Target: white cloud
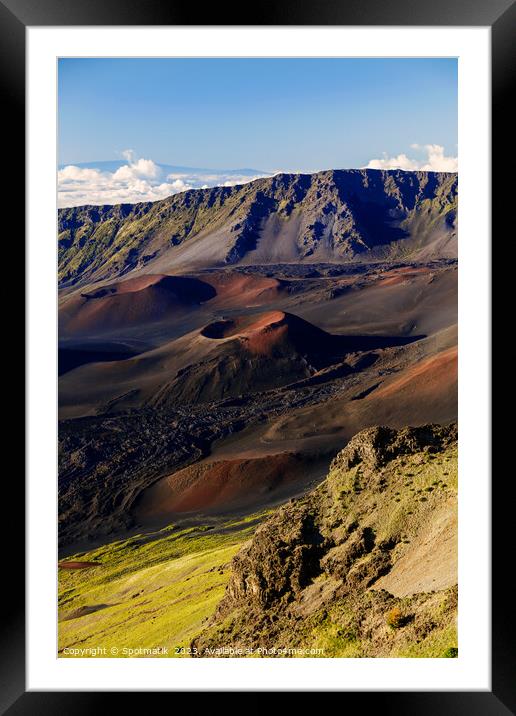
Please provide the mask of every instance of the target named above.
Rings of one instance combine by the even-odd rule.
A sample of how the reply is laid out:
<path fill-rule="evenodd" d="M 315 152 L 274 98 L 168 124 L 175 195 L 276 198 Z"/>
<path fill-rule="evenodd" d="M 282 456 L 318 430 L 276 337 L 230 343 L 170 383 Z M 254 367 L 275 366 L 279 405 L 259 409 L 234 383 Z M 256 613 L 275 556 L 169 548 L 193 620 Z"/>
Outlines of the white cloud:
<path fill-rule="evenodd" d="M 126 159 L 128 163 L 130 163 L 134 161 L 135 153 L 133 149 L 126 149 L 121 152 L 121 156 Z"/>
<path fill-rule="evenodd" d="M 168 184 L 163 184 L 160 186 L 164 187 L 168 186 L 172 187 L 174 192 L 180 192 L 185 191 L 192 188 L 192 186 L 181 179 L 175 179 L 172 183 Z"/>
<path fill-rule="evenodd" d="M 219 184 L 225 187 L 230 187 L 248 183 L 264 176 L 265 175 L 257 175 L 255 176 L 233 176 L 229 179 L 227 179 Z"/>
<path fill-rule="evenodd" d="M 229 187 L 247 183 L 270 174 L 262 174 L 250 175 L 248 174 L 240 175 L 233 173 L 214 173 L 196 172 L 194 173 L 171 173 L 166 178 L 170 180 L 181 181 L 185 179 L 196 188 L 207 188 L 215 186 L 222 186 Z"/>
<path fill-rule="evenodd" d="M 410 148 L 420 153 L 425 152 L 427 156 L 421 159 L 407 157 L 406 153 L 401 153 L 394 157 L 390 157 L 384 152 L 382 159 L 373 159 L 369 161 L 365 168 L 376 169 L 399 169 L 413 171 L 458 172 L 458 158 L 451 156 L 445 156 L 443 146 L 435 144 L 428 144 L 424 145 L 412 144 Z"/>
<path fill-rule="evenodd" d="M 58 180 L 59 184 L 89 182 L 97 182 L 98 169 L 81 168 L 74 165 L 69 165 L 58 172 Z"/>
<path fill-rule="evenodd" d="M 129 203 L 141 201 L 157 200 L 189 187 L 159 182 L 162 172 L 159 166 L 150 159 L 141 159 L 135 160 L 133 150 L 125 150 L 123 154 L 128 163 L 113 172 L 103 172 L 95 168 L 85 168 L 69 165 L 58 171 L 58 206 L 71 206 L 85 204 L 102 204 Z"/>
<path fill-rule="evenodd" d="M 115 182 L 120 181 L 130 181 L 135 178 L 140 178 L 157 179 L 161 174 L 161 169 L 156 163 L 149 159 L 139 159 L 136 161 L 132 161 L 127 165 L 122 166 L 114 173 L 113 178 Z"/>
<path fill-rule="evenodd" d="M 279 170 L 266 174 L 238 174 L 234 172 L 221 172 L 197 170 L 182 170 L 167 174 L 165 178 L 163 168 L 151 159 L 141 158 L 137 159 L 134 150 L 128 148 L 121 153 L 127 163 L 112 172 L 104 171 L 98 168 L 90 168 L 68 165 L 58 171 L 58 206 L 62 207 L 89 204 L 104 204 L 133 203 L 159 200 L 174 194 L 197 188 L 204 189 L 215 186 L 224 186 L 229 187 L 246 183 L 265 176 L 269 176 L 279 173 L 300 173 L 300 170 Z M 381 159 L 371 159 L 365 168 L 382 169 L 394 169 L 455 172 L 459 169 L 457 157 L 445 156 L 443 147 L 435 144 L 420 145 L 414 144 L 410 147 L 419 158 L 402 153 L 390 158 L 386 153 Z"/>
<path fill-rule="evenodd" d="M 104 204 L 133 203 L 159 200 L 174 194 L 196 188 L 207 188 L 213 186 L 231 186 L 251 181 L 263 175 L 250 176 L 231 173 L 222 173 L 195 171 L 168 174 L 163 180 L 163 169 L 154 160 L 142 158 L 136 159 L 135 152 L 130 148 L 121 153 L 127 163 L 112 172 L 104 171 L 97 168 L 85 168 L 72 165 L 68 165 L 58 171 L 58 206 L 62 207 L 89 204 Z"/>

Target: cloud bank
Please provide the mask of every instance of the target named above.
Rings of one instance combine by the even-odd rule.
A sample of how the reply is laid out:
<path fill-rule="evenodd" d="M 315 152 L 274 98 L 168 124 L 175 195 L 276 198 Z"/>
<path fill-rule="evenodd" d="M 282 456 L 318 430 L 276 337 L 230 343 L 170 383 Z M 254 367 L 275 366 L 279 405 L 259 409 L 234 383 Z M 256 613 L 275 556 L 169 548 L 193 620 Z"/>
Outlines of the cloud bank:
<path fill-rule="evenodd" d="M 130 148 L 121 153 L 126 163 L 111 171 L 106 171 L 99 167 L 90 167 L 71 165 L 65 166 L 58 171 L 58 207 L 78 206 L 86 204 L 102 205 L 156 201 L 187 190 L 217 186 L 232 186 L 249 182 L 261 177 L 279 173 L 255 173 L 251 170 L 233 171 L 216 171 L 187 169 L 169 172 L 166 167 L 146 158 L 136 158 L 135 152 Z M 414 143 L 410 148 L 423 156 L 414 159 L 403 153 L 390 158 L 386 153 L 381 159 L 371 159 L 365 168 L 378 169 L 399 169 L 411 171 L 427 171 L 454 172 L 458 171 L 458 157 L 446 156 L 442 146 L 435 144 L 418 145 Z"/>
<path fill-rule="evenodd" d="M 127 163 L 112 171 L 104 171 L 100 168 L 83 167 L 74 165 L 66 165 L 58 171 L 58 207 L 67 207 L 88 204 L 100 205 L 105 204 L 132 203 L 160 200 L 174 194 L 197 188 L 207 188 L 213 186 L 231 186 L 248 182 L 265 175 L 249 173 L 245 174 L 191 170 L 169 173 L 161 166 L 150 159 L 141 158 L 137 159 L 133 150 L 129 149 L 121 153 Z"/>
<path fill-rule="evenodd" d="M 409 158 L 405 152 L 390 158 L 385 152 L 382 159 L 371 159 L 365 168 L 376 169 L 400 169 L 410 171 L 458 172 L 458 158 L 451 156 L 445 156 L 443 146 L 435 144 L 428 144 L 424 145 L 412 144 L 411 149 L 421 152 L 427 154 L 423 159 Z"/>

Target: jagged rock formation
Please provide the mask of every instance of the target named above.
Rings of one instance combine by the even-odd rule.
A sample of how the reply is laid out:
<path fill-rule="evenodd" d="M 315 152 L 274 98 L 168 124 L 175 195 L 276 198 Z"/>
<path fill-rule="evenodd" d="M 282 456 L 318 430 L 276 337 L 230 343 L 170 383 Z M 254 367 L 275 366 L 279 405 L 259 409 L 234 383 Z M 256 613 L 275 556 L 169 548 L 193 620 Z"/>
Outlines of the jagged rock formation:
<path fill-rule="evenodd" d="M 313 174 L 280 174 L 238 186 L 186 191 L 158 202 L 110 206 L 84 206 L 59 210 L 59 277 L 62 286 L 72 286 L 122 275 L 143 269 L 148 273 L 204 266 L 217 266 L 247 263 L 356 261 L 401 258 L 414 260 L 419 258 L 456 257 L 457 175 L 445 173 L 366 170 L 328 170 Z"/>
<path fill-rule="evenodd" d="M 256 532 L 254 537 L 232 561 L 232 574 L 225 596 L 209 626 L 192 644 L 199 656 L 236 655 L 228 650 L 241 650 L 243 656 L 260 650 L 287 650 L 299 647 L 322 648 L 322 656 L 456 656 L 456 468 L 457 426 L 428 425 L 398 431 L 383 427 L 369 428 L 357 434 L 332 462 L 327 479 L 311 493 L 278 509 Z"/>

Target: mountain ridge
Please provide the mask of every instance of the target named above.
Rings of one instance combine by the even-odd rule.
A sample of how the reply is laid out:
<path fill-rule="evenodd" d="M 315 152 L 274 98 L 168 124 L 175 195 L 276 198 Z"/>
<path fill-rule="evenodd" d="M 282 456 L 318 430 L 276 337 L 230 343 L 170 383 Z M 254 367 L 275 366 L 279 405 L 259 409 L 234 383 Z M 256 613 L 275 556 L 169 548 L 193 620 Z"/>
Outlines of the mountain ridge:
<path fill-rule="evenodd" d="M 255 264 L 377 261 L 381 260 L 456 257 L 457 174 L 390 170 L 355 169 L 351 170 L 329 170 L 312 174 L 279 174 L 236 186 L 189 190 L 156 202 L 97 206 L 89 205 L 58 210 L 59 242 L 59 279 L 62 287 L 72 287 L 119 277 L 131 272 L 183 272 L 196 268 Z"/>

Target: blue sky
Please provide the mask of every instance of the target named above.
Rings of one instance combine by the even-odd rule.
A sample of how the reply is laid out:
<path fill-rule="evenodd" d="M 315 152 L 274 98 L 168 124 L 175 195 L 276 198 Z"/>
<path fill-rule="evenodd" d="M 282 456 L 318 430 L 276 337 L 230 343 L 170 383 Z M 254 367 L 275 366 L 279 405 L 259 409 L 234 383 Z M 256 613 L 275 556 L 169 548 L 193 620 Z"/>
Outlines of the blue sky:
<path fill-rule="evenodd" d="M 396 155 L 414 144 L 441 144 L 448 153 L 456 154 L 457 134 L 457 64 L 455 59 L 62 59 L 59 63 L 59 164 L 121 159 L 121 151 L 131 147 L 137 155 L 168 164 L 215 168 L 250 167 L 267 171 L 283 168 L 306 170 L 335 167 L 358 167 L 383 154 Z"/>
<path fill-rule="evenodd" d="M 244 182 L 277 171 L 315 171 L 323 169 L 365 167 L 457 171 L 457 63 L 455 59 L 219 59 L 100 59 L 60 59 L 59 64 L 59 149 L 58 196 L 60 206 L 156 200 L 187 189 Z M 183 166 L 215 171 L 184 171 Z M 252 169 L 231 174 L 221 170 Z"/>

